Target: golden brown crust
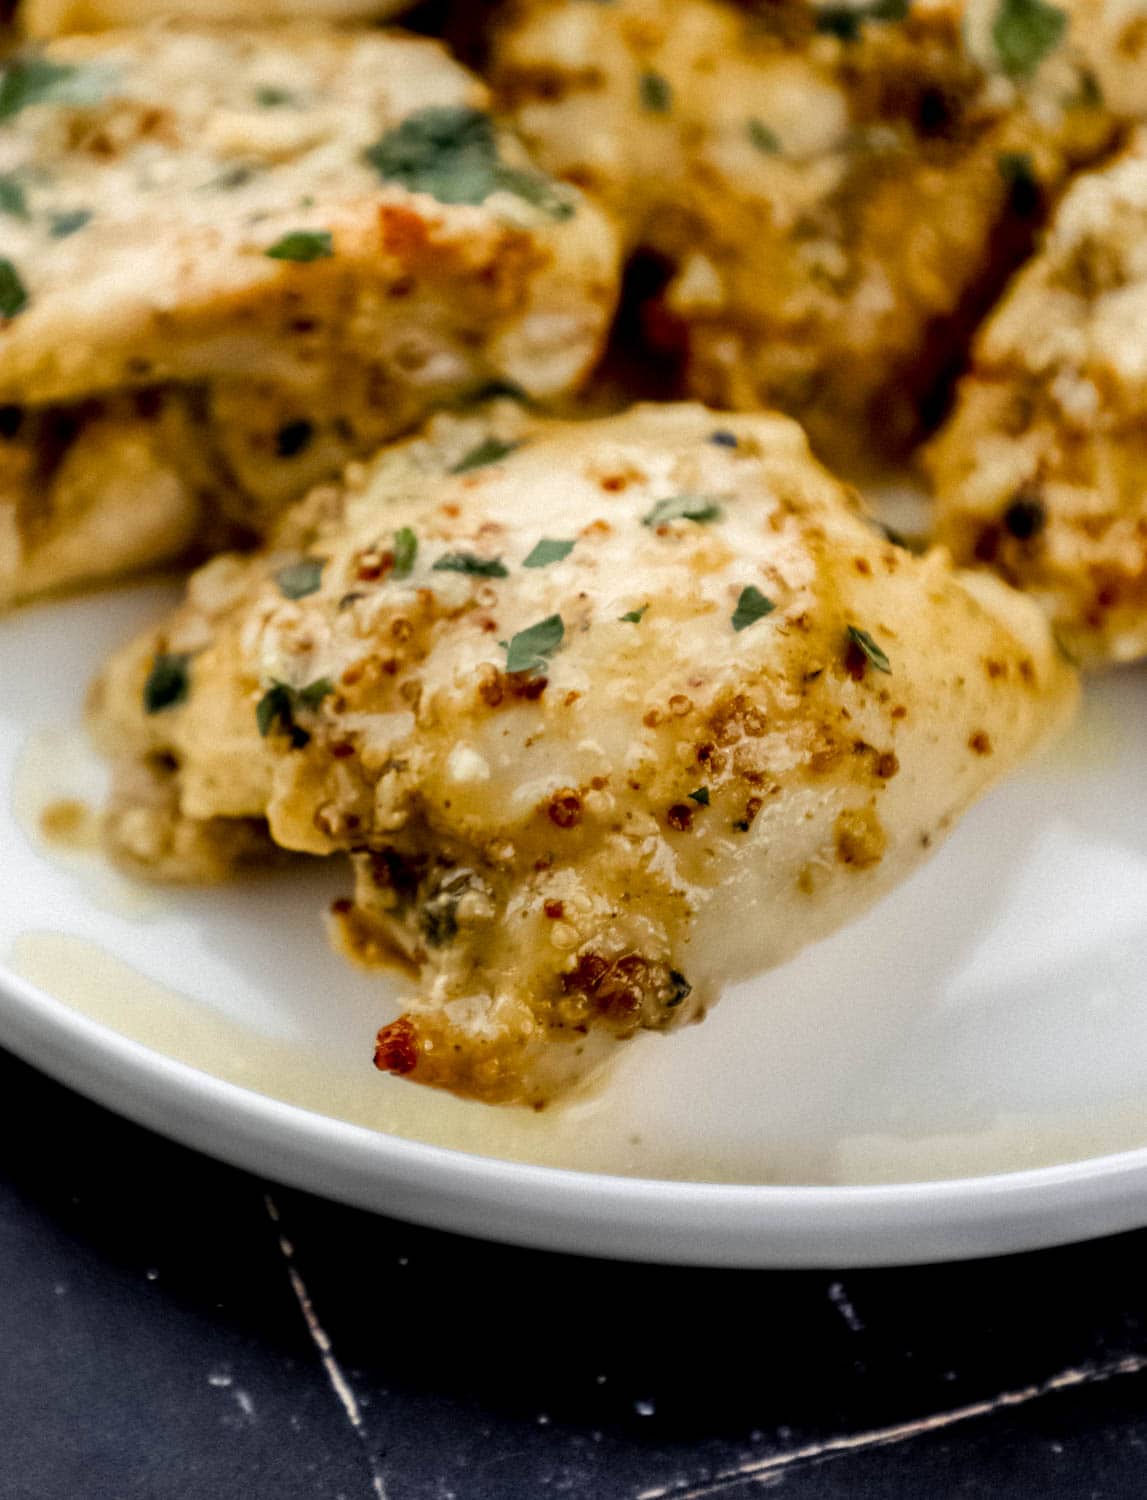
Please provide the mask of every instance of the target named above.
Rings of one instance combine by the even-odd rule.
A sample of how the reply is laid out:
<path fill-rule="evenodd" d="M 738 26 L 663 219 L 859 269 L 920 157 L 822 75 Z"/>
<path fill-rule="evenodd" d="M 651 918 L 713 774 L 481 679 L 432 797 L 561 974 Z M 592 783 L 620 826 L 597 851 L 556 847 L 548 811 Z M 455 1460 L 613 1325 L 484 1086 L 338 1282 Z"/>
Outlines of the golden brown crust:
<path fill-rule="evenodd" d="M 541 1104 L 577 1083 L 629 1037 L 699 1020 L 724 983 L 778 962 L 866 907 L 914 866 L 969 801 L 1069 712 L 1075 687 L 1036 610 L 992 581 L 958 576 L 942 552 L 920 559 L 886 541 L 850 493 L 814 462 L 796 424 L 774 416 L 720 418 L 698 406 L 647 407 L 596 423 L 543 422 L 507 402 L 470 416 L 446 417 L 298 506 L 262 555 L 218 559 L 192 578 L 188 603 L 110 663 L 100 710 L 104 741 L 127 772 L 116 816 L 130 814 L 132 768 L 159 755 L 174 757 L 181 817 L 265 819 L 278 845 L 315 854 L 350 852 L 356 893 L 335 910 L 339 946 L 367 966 L 401 957 L 417 974 L 404 1021 L 380 1035 L 380 1063 L 415 1080 L 488 1101 Z M 187 673 L 178 697 L 144 712 L 145 684 L 172 654 Z"/>
<path fill-rule="evenodd" d="M 16 102 L 0 128 L 0 174 L 17 207 L 0 215 L 0 403 L 43 411 L 138 392 L 184 391 L 194 410 L 210 497 L 182 463 L 157 452 L 154 514 L 140 485 L 137 535 L 112 486 L 106 514 L 99 494 L 109 477 L 98 464 L 84 476 L 88 513 L 55 517 L 56 532 L 72 527 L 77 543 L 33 557 L 39 542 L 19 529 L 27 505 L 17 476 L 0 499 L 0 600 L 171 556 L 185 546 L 187 527 L 170 519 L 204 512 L 256 533 L 312 484 L 421 420 L 429 410 L 500 382 L 540 399 L 566 395 L 588 374 L 606 336 L 617 294 L 618 256 L 615 233 L 597 209 L 535 171 L 512 134 L 489 120 L 487 89 L 433 41 L 395 34 L 287 27 L 271 32 L 172 27 L 69 38 L 19 55 L 7 73 Z M 116 436 L 109 423 L 75 448 L 75 464 L 111 445 L 139 443 L 138 424 Z M 174 485 L 191 490 L 179 505 L 161 496 Z M 111 548 L 86 547 L 88 534 L 110 536 Z M 20 580 L 6 580 L 12 558 L 22 559 Z"/>
<path fill-rule="evenodd" d="M 1140 133 L 1113 166 L 1081 178 L 1068 193 L 1035 260 L 1025 268 L 979 336 L 972 370 L 961 385 L 955 413 L 926 453 L 937 500 L 937 533 L 960 560 L 992 567 L 1011 583 L 1032 593 L 1046 607 L 1067 650 L 1090 665 L 1131 660 L 1147 653 L 1147 444 L 1142 417 L 1147 408 L 1147 375 L 1142 356 L 1147 336 L 1147 137 Z"/>
<path fill-rule="evenodd" d="M 1115 127 L 1102 106 L 1079 98 L 1083 69 L 1064 57 L 1033 100 L 1011 80 L 990 73 L 965 43 L 962 6 L 915 5 L 903 22 L 865 24 L 848 41 L 814 28 L 810 5 L 740 9 L 724 0 L 618 0 L 614 4 L 566 6 L 561 0 L 515 0 L 495 38 L 494 83 L 540 163 L 603 198 L 622 223 L 630 244 L 663 260 L 663 284 L 649 306 L 650 336 L 681 357 L 687 391 L 711 403 L 741 409 L 778 407 L 801 419 L 819 452 L 853 469 L 902 453 L 921 428 L 922 408 L 1009 272 L 1030 246 L 1043 209 L 1073 166 L 1096 157 Z"/>

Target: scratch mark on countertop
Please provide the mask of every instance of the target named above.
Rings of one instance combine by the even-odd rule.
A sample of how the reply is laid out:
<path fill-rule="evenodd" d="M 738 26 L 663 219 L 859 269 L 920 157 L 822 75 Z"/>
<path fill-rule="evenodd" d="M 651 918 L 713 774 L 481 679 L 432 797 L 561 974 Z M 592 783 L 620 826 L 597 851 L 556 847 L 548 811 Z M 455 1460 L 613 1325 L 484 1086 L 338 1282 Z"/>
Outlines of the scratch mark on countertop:
<path fill-rule="evenodd" d="M 384 1477 L 379 1470 L 370 1447 L 359 1404 L 336 1356 L 329 1336 L 319 1320 L 304 1281 L 295 1263 L 293 1245 L 282 1232 L 279 1209 L 270 1194 L 264 1194 L 265 1209 L 276 1231 L 280 1250 L 284 1260 L 291 1286 L 307 1329 L 317 1351 L 333 1391 L 343 1409 L 351 1429 L 362 1444 L 376 1500 L 387 1500 Z"/>
<path fill-rule="evenodd" d="M 849 1297 L 842 1282 L 836 1280 L 828 1285 L 827 1292 L 828 1298 L 836 1308 L 850 1330 L 855 1333 L 863 1331 L 865 1326 Z"/>
<path fill-rule="evenodd" d="M 820 1463 L 856 1452 L 903 1442 L 1026 1404 L 1057 1392 L 1098 1384 L 1120 1376 L 1140 1374 L 1147 1370 L 1147 1355 L 1131 1355 L 1103 1364 L 1067 1369 L 1043 1381 L 944 1412 L 911 1421 L 815 1443 L 748 1462 L 703 1481 L 680 1481 L 640 1492 L 634 1500 L 702 1500 L 747 1482 L 762 1483 L 795 1467 Z"/>

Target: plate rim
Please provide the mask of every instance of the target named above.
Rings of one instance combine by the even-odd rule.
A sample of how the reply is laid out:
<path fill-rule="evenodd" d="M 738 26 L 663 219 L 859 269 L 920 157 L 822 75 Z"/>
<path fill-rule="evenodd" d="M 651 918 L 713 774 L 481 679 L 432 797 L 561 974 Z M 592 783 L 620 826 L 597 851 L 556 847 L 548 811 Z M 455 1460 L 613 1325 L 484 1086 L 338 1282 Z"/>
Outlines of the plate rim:
<path fill-rule="evenodd" d="M 114 1112 L 180 1143 L 259 1176 L 363 1209 L 436 1229 L 527 1247 L 639 1262 L 750 1269 L 843 1268 L 933 1263 L 1048 1248 L 1147 1225 L 1147 1146 L 1052 1165 L 931 1181 L 861 1185 L 735 1184 L 625 1176 L 501 1159 L 393 1135 L 284 1101 L 185 1063 L 95 1020 L 0 964 L 0 1042 L 26 1062 Z"/>

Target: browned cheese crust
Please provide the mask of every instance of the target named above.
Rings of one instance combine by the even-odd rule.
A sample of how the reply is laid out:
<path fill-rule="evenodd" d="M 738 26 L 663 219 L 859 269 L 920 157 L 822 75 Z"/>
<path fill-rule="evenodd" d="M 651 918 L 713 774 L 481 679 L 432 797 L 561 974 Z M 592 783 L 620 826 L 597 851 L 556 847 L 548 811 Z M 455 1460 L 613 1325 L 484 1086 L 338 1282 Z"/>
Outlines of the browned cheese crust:
<path fill-rule="evenodd" d="M 1024 269 L 978 338 L 972 370 L 961 384 L 955 413 L 929 450 L 926 458 L 937 497 L 937 534 L 962 561 L 992 567 L 1009 582 L 1032 593 L 1043 604 L 1068 651 L 1091 666 L 1131 660 L 1147 655 L 1147 136 L 1139 134 L 1116 164 L 1078 180 L 1062 204 L 1037 258 Z"/>
<path fill-rule="evenodd" d="M 487 89 L 433 41 L 395 34 L 284 27 L 273 32 L 166 28 L 69 38 L 18 54 L 0 72 L 0 601 L 176 555 L 208 520 L 225 520 L 236 536 L 257 532 L 311 484 L 422 419 L 428 410 L 494 383 L 511 383 L 543 401 L 567 393 L 589 373 L 609 327 L 617 291 L 617 237 L 601 212 L 535 170 L 514 137 L 489 119 Z M 195 426 L 190 444 L 155 427 L 159 404 Z M 134 455 L 121 485 L 105 455 L 114 447 Z M 118 398 L 141 390 L 154 398 L 151 415 Z"/>
<path fill-rule="evenodd" d="M 359 962 L 406 964 L 405 1014 L 380 1034 L 380 1067 L 487 1102 L 545 1103 L 589 1075 L 626 1039 L 700 1019 L 727 983 L 777 963 L 861 912 L 923 860 L 970 802 L 1069 714 L 1076 689 L 1037 609 L 993 579 L 957 573 L 942 550 L 920 559 L 886 540 L 853 495 L 813 461 L 798 426 L 774 415 L 721 418 L 699 406 L 650 407 L 585 424 L 536 420 L 508 402 L 472 416 L 438 417 L 425 433 L 314 493 L 254 559 L 219 558 L 192 578 L 186 604 L 113 660 L 96 695 L 96 727 L 118 767 L 108 832 L 113 851 L 164 879 L 218 871 L 217 831 L 230 820 L 266 820 L 276 845 L 310 854 L 351 853 L 357 885 L 335 914 L 338 939 Z"/>
<path fill-rule="evenodd" d="M 652 262 L 646 327 L 651 340 L 682 358 L 685 389 L 705 401 L 737 409 L 777 407 L 801 419 L 821 455 L 850 469 L 866 469 L 903 454 L 928 416 L 930 399 L 1008 273 L 1028 249 L 1046 205 L 1071 168 L 1096 157 L 1116 128 L 1092 87 L 1092 73 L 1068 46 L 1033 55 L 1022 76 L 1005 72 L 993 52 L 990 16 L 986 44 L 962 5 L 916 0 L 903 20 L 848 19 L 847 7 L 790 3 L 740 7 L 725 0 L 512 0 L 494 38 L 494 87 L 541 165 L 601 198 L 615 213 L 631 248 Z"/>

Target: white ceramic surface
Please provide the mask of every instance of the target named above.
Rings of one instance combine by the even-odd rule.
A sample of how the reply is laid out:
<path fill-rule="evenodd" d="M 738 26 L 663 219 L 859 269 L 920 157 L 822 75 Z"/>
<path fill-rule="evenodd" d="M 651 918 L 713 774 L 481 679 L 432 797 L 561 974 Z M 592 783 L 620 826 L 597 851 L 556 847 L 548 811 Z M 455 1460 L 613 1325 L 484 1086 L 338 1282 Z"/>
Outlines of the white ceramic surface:
<path fill-rule="evenodd" d="M 1066 745 L 983 801 L 926 869 L 861 922 L 781 970 L 732 992 L 705 1025 L 673 1039 L 644 1038 L 596 1096 L 542 1115 L 465 1104 L 374 1073 L 369 1060 L 375 1027 L 395 1012 L 388 984 L 349 969 L 325 948 L 321 911 L 348 883 L 338 863 L 311 863 L 219 892 L 140 890 L 106 869 L 96 854 L 47 844 L 37 830 L 42 808 L 60 796 L 98 800 L 101 770 L 83 742 L 77 706 L 103 652 L 161 606 L 169 590 L 151 586 L 23 611 L 0 624 L 0 1043 L 93 1097 L 174 1137 L 275 1178 L 384 1212 L 490 1237 L 601 1254 L 725 1265 L 853 1265 L 976 1255 L 1050 1244 L 1147 1223 L 1147 674 L 1131 671 L 1090 685 L 1084 714 Z"/>

